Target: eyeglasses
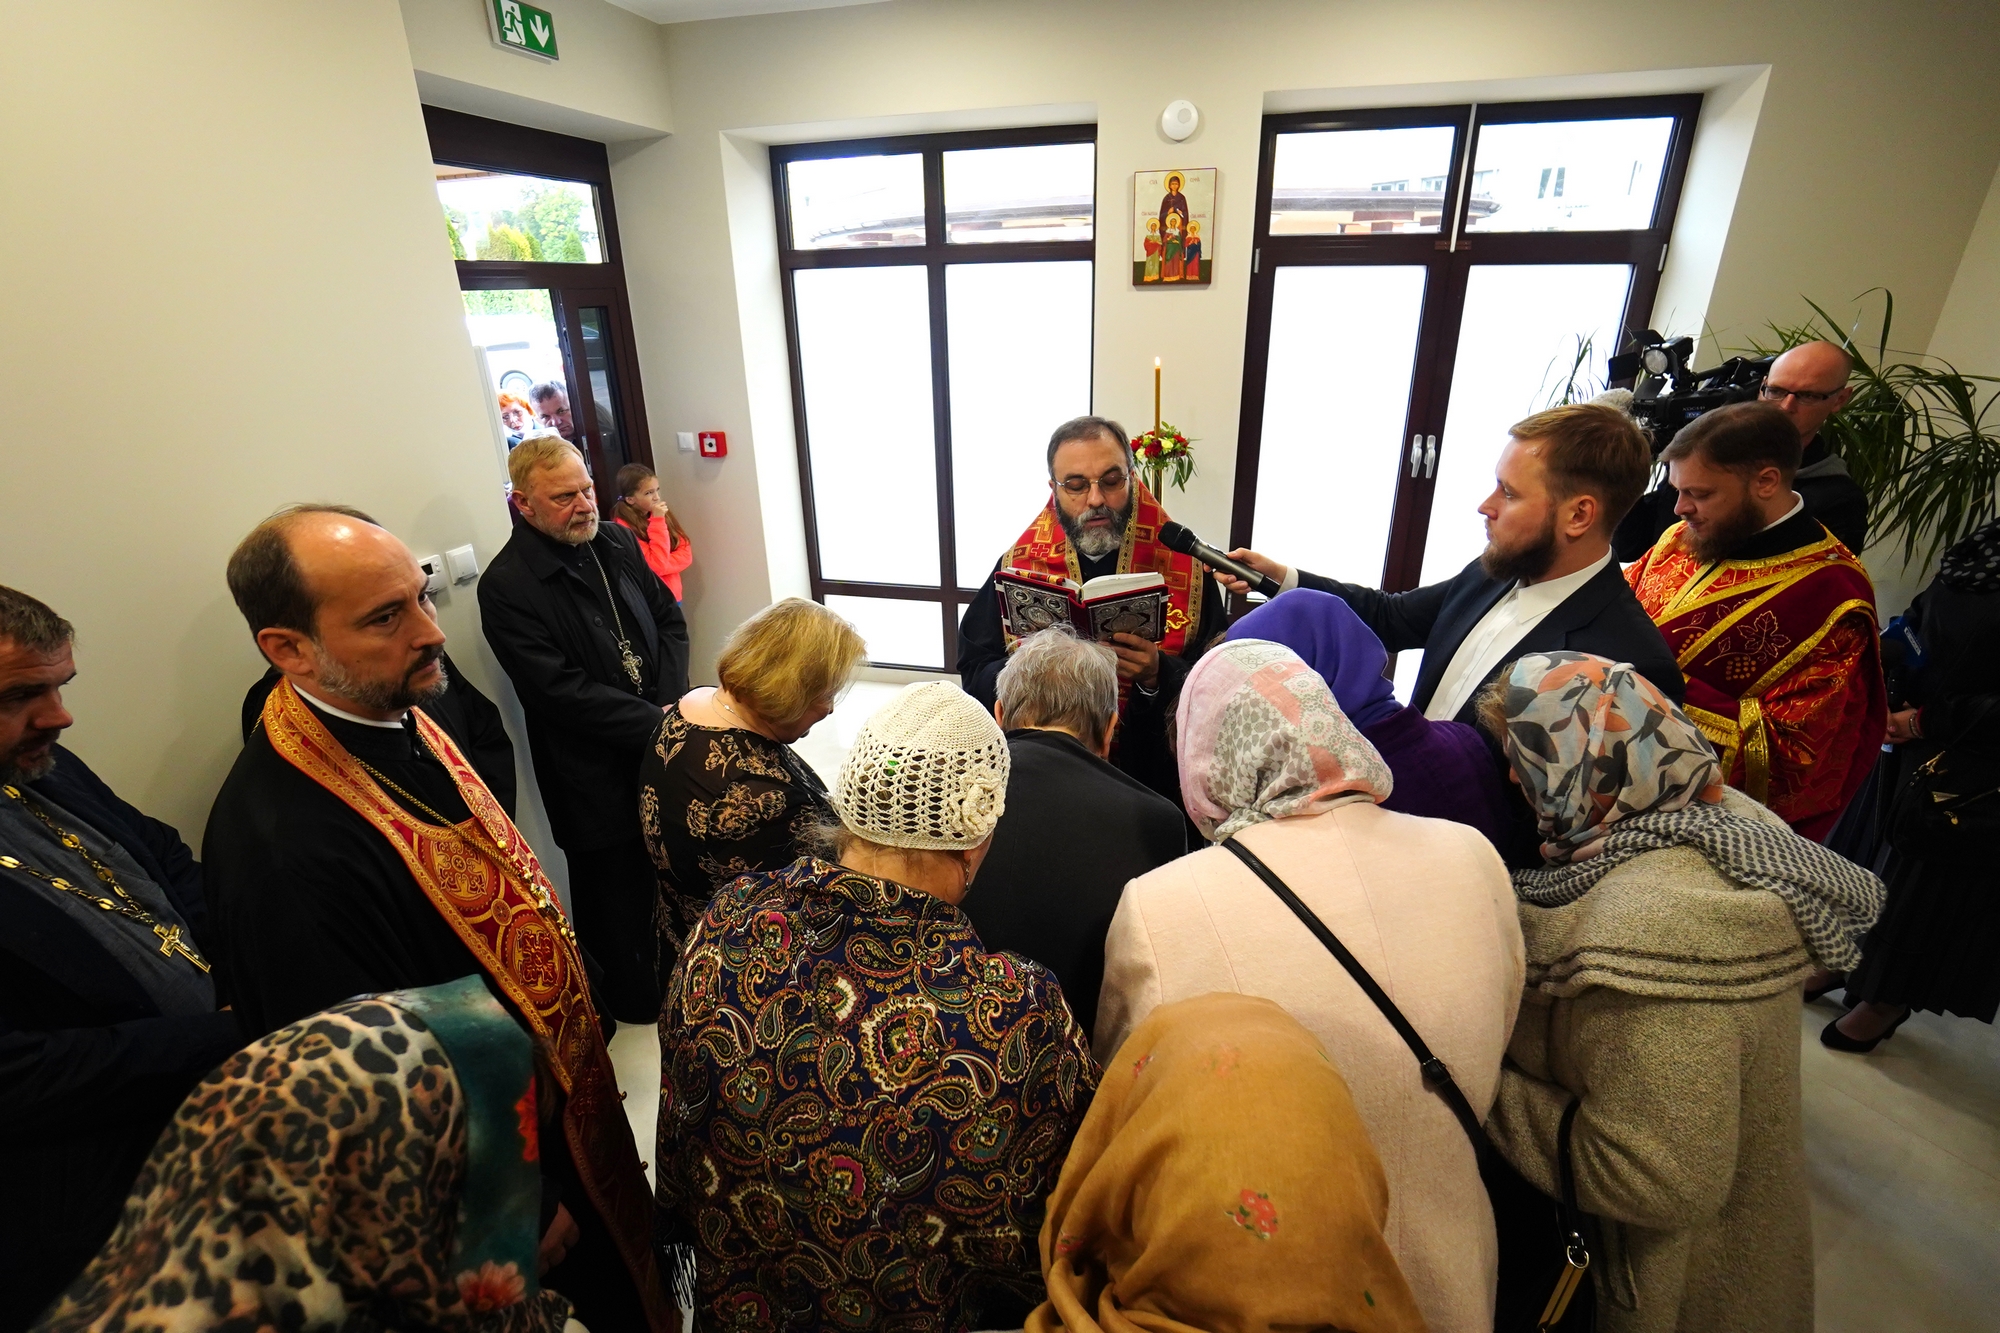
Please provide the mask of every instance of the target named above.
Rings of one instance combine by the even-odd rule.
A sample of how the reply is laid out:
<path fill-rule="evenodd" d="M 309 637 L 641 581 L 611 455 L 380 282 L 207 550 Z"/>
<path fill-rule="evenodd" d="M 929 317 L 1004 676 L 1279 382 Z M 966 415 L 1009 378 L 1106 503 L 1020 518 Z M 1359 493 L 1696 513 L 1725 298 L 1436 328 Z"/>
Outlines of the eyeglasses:
<path fill-rule="evenodd" d="M 1811 404 L 1828 401 L 1842 390 L 1826 392 L 1788 388 L 1767 382 L 1760 388 L 1759 395 L 1763 401 L 1779 401 L 1791 396 L 1803 403 Z"/>
<path fill-rule="evenodd" d="M 1094 487 L 1109 495 L 1124 489 L 1129 479 L 1128 473 L 1121 469 L 1115 469 L 1094 480 L 1080 477 L 1069 477 L 1057 483 L 1061 489 L 1073 496 L 1084 496 Z"/>

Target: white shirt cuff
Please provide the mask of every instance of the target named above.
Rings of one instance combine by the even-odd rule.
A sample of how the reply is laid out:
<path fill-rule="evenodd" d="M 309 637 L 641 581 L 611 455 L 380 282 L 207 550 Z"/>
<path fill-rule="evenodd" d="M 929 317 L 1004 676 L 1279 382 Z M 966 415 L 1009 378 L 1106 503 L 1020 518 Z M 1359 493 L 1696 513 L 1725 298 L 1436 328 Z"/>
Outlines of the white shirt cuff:
<path fill-rule="evenodd" d="M 1288 567 L 1280 586 L 1280 593 L 1295 590 L 1298 586 L 1298 569 Z"/>

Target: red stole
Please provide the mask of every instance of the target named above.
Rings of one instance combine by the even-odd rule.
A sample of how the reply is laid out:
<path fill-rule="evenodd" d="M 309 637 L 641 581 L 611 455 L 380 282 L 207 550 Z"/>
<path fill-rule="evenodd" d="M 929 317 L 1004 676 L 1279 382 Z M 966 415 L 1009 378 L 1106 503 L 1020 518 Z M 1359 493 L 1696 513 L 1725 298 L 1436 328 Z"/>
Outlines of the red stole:
<path fill-rule="evenodd" d="M 1166 615 L 1166 634 L 1160 646 L 1162 654 L 1179 656 L 1200 623 L 1201 600 L 1205 578 L 1194 560 L 1159 543 L 1158 532 L 1169 517 L 1137 475 L 1132 477 L 1133 505 L 1119 553 L 1115 573 L 1157 571 L 1165 579 L 1169 597 Z M 1060 521 L 1053 493 L 1048 503 L 1013 547 L 1006 565 L 1083 584 L 1079 563 Z M 1009 635 L 1008 648 L 1015 642 Z"/>
<path fill-rule="evenodd" d="M 1860 562 L 1833 536 L 1768 559 L 1702 563 L 1683 545 L 1684 524 L 1676 524 L 1626 575 L 1638 599 L 1660 628 L 1689 682 L 1686 713 L 1717 747 L 1729 783 L 1761 801 L 1807 837 L 1824 837 L 1868 772 L 1886 727 L 1887 707 L 1881 672 L 1872 585 Z"/>
<path fill-rule="evenodd" d="M 534 853 L 446 733 L 417 708 L 411 711 L 421 737 L 449 771 L 473 818 L 448 828 L 420 822 L 391 800 L 357 759 L 347 753 L 287 680 L 268 696 L 262 715 L 263 728 L 277 753 L 356 812 L 392 843 L 416 882 L 536 1034 L 550 1044 L 554 1074 L 565 1092 L 564 1131 L 582 1183 L 630 1270 L 655 1333 L 678 1328 L 652 1253 L 651 1202 L 571 928 Z"/>

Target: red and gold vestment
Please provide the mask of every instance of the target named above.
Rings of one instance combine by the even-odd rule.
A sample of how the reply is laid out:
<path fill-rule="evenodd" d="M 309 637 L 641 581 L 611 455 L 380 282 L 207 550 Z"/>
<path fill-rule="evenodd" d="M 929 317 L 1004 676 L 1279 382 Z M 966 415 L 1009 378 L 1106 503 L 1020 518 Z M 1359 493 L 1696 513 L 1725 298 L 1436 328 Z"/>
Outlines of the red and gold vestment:
<path fill-rule="evenodd" d="M 1769 558 L 1700 562 L 1684 542 L 1685 523 L 1676 523 L 1626 574 L 1637 598 L 1665 636 L 1689 684 L 1684 711 L 1718 748 L 1729 783 L 1768 806 L 1803 836 L 1823 841 L 1868 772 L 1885 734 L 1887 715 L 1872 583 L 1854 555 L 1832 535 Z"/>
<path fill-rule="evenodd" d="M 1163 655 L 1180 656 L 1201 621 L 1201 601 L 1207 577 L 1192 557 L 1174 552 L 1159 542 L 1159 530 L 1170 519 L 1148 488 L 1134 475 L 1132 513 L 1125 529 L 1115 573 L 1157 571 L 1165 580 L 1168 593 L 1164 638 L 1159 647 Z M 1069 580 L 1080 586 L 1084 581 L 1077 558 L 1059 518 L 1053 493 L 1048 503 L 1011 549 L 1006 567 Z M 1010 651 L 1015 640 L 1007 636 Z"/>
<path fill-rule="evenodd" d="M 581 1183 L 620 1252 L 656 1333 L 677 1327 L 652 1251 L 652 1204 L 573 933 L 535 854 L 448 735 L 418 708 L 410 711 L 423 742 L 447 770 L 472 816 L 458 825 L 421 822 L 389 797 L 363 763 L 347 751 L 286 681 L 267 697 L 261 723 L 275 752 L 348 806 L 391 843 L 418 885 L 534 1033 L 548 1042 L 553 1073 L 564 1094 L 563 1129 Z"/>

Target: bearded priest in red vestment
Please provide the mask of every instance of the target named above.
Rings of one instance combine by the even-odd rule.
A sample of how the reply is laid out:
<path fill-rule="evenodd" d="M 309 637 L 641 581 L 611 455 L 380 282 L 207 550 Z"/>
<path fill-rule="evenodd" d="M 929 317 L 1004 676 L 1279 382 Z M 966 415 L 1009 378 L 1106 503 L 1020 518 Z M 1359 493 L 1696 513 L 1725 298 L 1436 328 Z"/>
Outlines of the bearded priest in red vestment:
<path fill-rule="evenodd" d="M 1718 408 L 1687 425 L 1664 452 L 1681 519 L 1626 574 L 1639 601 L 1660 627 L 1688 681 L 1685 711 L 1719 750 L 1729 783 L 1771 808 L 1804 837 L 1823 841 L 1870 770 L 1886 733 L 1887 709 L 1872 583 L 1854 554 L 1807 513 L 1791 485 L 1801 457 L 1797 432 L 1779 409 L 1757 402 Z"/>
<path fill-rule="evenodd" d="M 1112 762 L 1121 771 L 1181 806 L 1178 771 L 1165 731 L 1188 667 L 1227 627 L 1224 595 L 1204 566 L 1159 544 L 1158 531 L 1169 517 L 1137 475 L 1135 460 L 1121 426 L 1102 417 L 1079 417 L 1056 428 L 1048 448 L 1051 499 L 994 569 L 1019 569 L 1082 583 L 1107 574 L 1158 571 L 1166 581 L 1169 597 L 1164 641 L 1156 645 L 1138 635 L 1116 634 L 1108 645 L 1117 654 L 1121 697 Z M 958 668 L 963 688 L 990 710 L 995 702 L 997 677 L 1013 646 L 1007 635 L 991 576 L 961 617 Z"/>

